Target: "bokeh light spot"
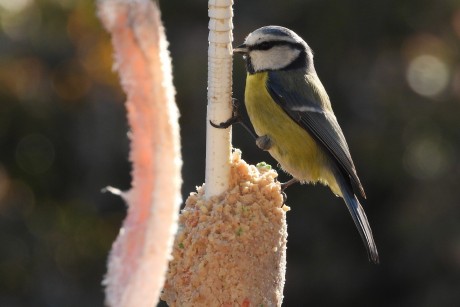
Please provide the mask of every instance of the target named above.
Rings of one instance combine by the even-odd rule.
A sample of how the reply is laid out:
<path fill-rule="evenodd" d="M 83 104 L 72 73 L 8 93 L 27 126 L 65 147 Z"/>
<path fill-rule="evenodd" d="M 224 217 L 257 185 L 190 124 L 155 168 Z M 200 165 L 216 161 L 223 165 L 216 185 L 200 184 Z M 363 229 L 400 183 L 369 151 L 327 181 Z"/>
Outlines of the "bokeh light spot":
<path fill-rule="evenodd" d="M 51 165 L 53 164 L 55 156 L 55 152 L 53 144 L 44 136 L 40 134 L 31 134 L 21 139 L 16 149 L 16 160 L 19 166 L 26 172 L 32 174 L 39 174 L 43 173 L 48 170 Z"/>
<path fill-rule="evenodd" d="M 91 81 L 87 73 L 80 63 L 76 60 L 72 60 L 62 64 L 54 71 L 53 78 L 53 85 L 55 90 L 59 97 L 65 100 L 77 100 L 83 97 L 88 91 L 91 85 Z"/>
<path fill-rule="evenodd" d="M 33 1 L 34 0 L 0 0 L 0 7 L 10 13 L 18 13 L 22 11 L 28 7 Z"/>
<path fill-rule="evenodd" d="M 29 215 L 34 209 L 35 205 L 35 195 L 31 188 L 24 182 L 20 180 L 11 180 L 8 184 L 7 191 L 6 195 L 4 195 L 3 199 L 0 199 L 0 214 L 5 215 L 12 217 L 25 216 Z"/>
<path fill-rule="evenodd" d="M 423 96 L 432 97 L 439 95 L 447 86 L 449 81 L 449 71 L 447 66 L 440 58 L 430 55 L 421 55 L 410 61 L 406 76 L 411 89 L 415 91 L 418 94 Z"/>
<path fill-rule="evenodd" d="M 435 179 L 440 177 L 448 170 L 452 163 L 452 157 L 450 145 L 441 140 L 439 137 L 428 136 L 415 140 L 407 147 L 404 158 L 404 164 L 409 173 L 416 178 L 421 179 Z"/>
<path fill-rule="evenodd" d="M 0 0 L 0 20 L 1 30 L 10 38 L 14 40 L 22 40 L 32 36 L 40 29 L 42 18 L 40 11 L 33 1 L 29 0 Z"/>
<path fill-rule="evenodd" d="M 23 58 L 16 58 L 0 63 L 0 83 L 2 83 L 5 89 L 22 101 L 30 101 L 34 103 L 30 105 L 30 107 L 37 106 L 42 107 L 42 104 L 37 104 L 37 100 L 47 100 L 48 96 L 48 89 L 45 82 L 49 79 L 49 75 L 46 66 L 40 58 L 36 57 L 25 57 Z M 14 70 L 14 74 L 10 73 Z"/>

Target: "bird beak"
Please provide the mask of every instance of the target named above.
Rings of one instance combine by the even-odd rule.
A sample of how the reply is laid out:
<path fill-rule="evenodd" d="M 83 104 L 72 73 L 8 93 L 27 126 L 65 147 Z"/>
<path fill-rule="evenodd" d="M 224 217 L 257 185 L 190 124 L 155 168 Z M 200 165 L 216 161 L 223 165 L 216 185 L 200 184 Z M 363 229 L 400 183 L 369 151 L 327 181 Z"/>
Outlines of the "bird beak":
<path fill-rule="evenodd" d="M 241 45 L 233 49 L 233 54 L 243 54 L 243 55 L 248 53 L 249 51 L 248 47 L 244 44 Z"/>

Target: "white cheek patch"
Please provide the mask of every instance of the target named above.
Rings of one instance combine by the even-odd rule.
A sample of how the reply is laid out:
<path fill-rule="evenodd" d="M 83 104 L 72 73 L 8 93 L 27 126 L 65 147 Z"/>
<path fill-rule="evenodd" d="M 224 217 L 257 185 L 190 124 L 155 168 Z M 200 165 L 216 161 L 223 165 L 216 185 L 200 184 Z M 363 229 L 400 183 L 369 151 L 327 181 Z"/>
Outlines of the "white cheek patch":
<path fill-rule="evenodd" d="M 255 71 L 271 70 L 275 70 L 283 68 L 295 61 L 300 54 L 301 51 L 297 49 L 293 49 L 289 46 L 284 46 L 275 46 L 268 50 L 254 50 L 250 52 L 249 57 L 250 55 L 252 65 Z"/>

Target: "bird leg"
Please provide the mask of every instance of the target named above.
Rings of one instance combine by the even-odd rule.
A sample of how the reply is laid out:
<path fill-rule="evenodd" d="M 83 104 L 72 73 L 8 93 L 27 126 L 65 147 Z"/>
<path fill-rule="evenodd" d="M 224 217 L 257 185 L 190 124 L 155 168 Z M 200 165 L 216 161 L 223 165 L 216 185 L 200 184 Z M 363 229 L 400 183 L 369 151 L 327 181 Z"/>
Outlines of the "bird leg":
<path fill-rule="evenodd" d="M 211 126 L 215 128 L 221 129 L 225 129 L 229 127 L 234 124 L 238 123 L 242 125 L 249 133 L 254 139 L 258 139 L 255 133 L 244 123 L 239 112 L 238 107 L 239 109 L 239 104 L 237 99 L 233 98 L 232 101 L 232 117 L 231 117 L 226 121 L 219 124 L 215 124 L 214 122 L 210 121 Z"/>
<path fill-rule="evenodd" d="M 281 193 L 283 198 L 283 202 L 282 204 L 284 205 L 287 199 L 287 196 L 285 192 L 285 189 L 294 184 L 300 181 L 294 177 L 287 181 L 288 182 L 281 183 Z"/>
<path fill-rule="evenodd" d="M 298 182 L 299 182 L 299 180 L 293 177 L 293 179 L 292 177 L 289 181 L 282 183 L 281 184 L 281 190 L 284 192 L 285 189 L 294 184 Z"/>

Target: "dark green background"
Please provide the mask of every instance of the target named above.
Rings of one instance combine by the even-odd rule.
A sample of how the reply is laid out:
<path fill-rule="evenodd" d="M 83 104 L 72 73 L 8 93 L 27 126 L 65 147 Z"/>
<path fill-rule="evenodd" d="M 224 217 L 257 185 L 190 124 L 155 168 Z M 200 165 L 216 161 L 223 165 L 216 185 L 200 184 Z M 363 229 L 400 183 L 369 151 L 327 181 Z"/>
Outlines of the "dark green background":
<path fill-rule="evenodd" d="M 335 112 L 347 138 L 359 174 L 369 198 L 364 203 L 381 256 L 381 265 L 369 264 L 362 243 L 344 204 L 325 187 L 297 186 L 288 189 L 288 204 L 292 209 L 288 214 L 288 258 L 284 306 L 454 306 L 460 304 L 460 95 L 460 2 L 456 0 L 415 0 L 371 1 L 357 0 L 259 1 L 236 1 L 234 23 L 235 44 L 240 44 L 248 33 L 261 26 L 275 24 L 291 28 L 306 40 L 315 52 L 316 69 L 331 98 Z M 124 100 L 116 75 L 111 72 L 111 41 L 95 16 L 95 5 L 92 1 L 52 0 L 25 1 L 25 8 L 11 7 L 12 0 L 0 0 L 0 306 L 103 306 L 102 278 L 105 273 L 107 255 L 125 214 L 124 204 L 119 198 L 100 191 L 107 185 L 129 189 L 130 165 L 127 161 L 128 147 Z M 183 198 L 204 182 L 207 51 L 207 0 L 161 1 L 163 17 L 171 49 L 180 117 L 183 158 Z M 242 127 L 234 127 L 234 146 L 242 149 L 244 159 L 250 163 L 264 161 L 276 165 L 267 153 L 259 151 Z M 242 102 L 245 76 L 243 60 L 235 57 L 234 96 Z M 440 90 L 432 95 L 425 95 L 433 86 Z"/>

